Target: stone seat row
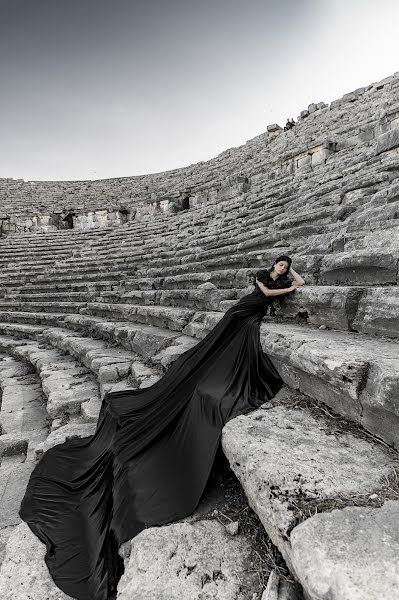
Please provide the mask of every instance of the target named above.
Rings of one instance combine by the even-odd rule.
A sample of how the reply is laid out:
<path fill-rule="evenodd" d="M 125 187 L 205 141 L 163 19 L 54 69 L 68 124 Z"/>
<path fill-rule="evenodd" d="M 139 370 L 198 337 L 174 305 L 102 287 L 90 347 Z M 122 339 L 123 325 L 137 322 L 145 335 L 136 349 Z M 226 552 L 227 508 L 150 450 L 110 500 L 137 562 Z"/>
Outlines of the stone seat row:
<path fill-rule="evenodd" d="M 94 258 L 89 256 L 85 257 L 76 256 L 52 265 L 50 261 L 54 261 L 54 254 L 43 257 L 43 261 L 31 260 L 25 259 L 23 262 L 24 271 L 34 272 L 38 273 L 42 270 L 50 267 L 55 273 L 57 269 L 65 272 L 72 266 L 81 269 L 85 267 L 87 262 L 93 268 L 95 264 L 101 271 L 108 266 L 114 266 L 118 264 L 124 265 L 128 259 L 130 264 L 137 260 L 141 260 L 142 253 L 135 254 L 123 253 L 119 252 L 118 256 L 110 258 L 94 254 Z M 324 233 L 316 235 L 312 235 L 304 249 L 299 247 L 299 252 L 303 253 L 303 249 L 316 251 L 320 253 L 320 250 L 328 251 L 328 246 L 331 242 L 331 234 Z M 360 232 L 356 237 L 354 235 L 348 236 L 341 234 L 339 238 L 343 241 L 340 247 L 336 241 L 336 247 L 342 249 L 343 246 L 353 249 L 362 249 L 365 244 L 365 234 Z M 1 260 L 3 264 L 0 274 L 0 280 L 13 275 L 17 264 L 14 259 L 11 265 L 4 256 Z M 397 229 L 391 226 L 390 231 L 386 231 L 385 239 L 388 245 L 390 240 L 394 246 L 397 233 Z M 232 247 L 228 245 L 221 248 L 216 248 L 212 251 L 212 255 L 223 255 L 232 251 Z M 182 251 L 167 252 L 166 249 L 163 253 L 164 257 L 182 256 L 186 255 L 186 259 L 191 255 L 186 252 Z M 280 238 L 274 237 L 263 243 L 263 246 L 269 247 Z M 148 257 L 148 264 L 151 266 L 152 261 L 162 260 L 155 253 L 155 258 L 151 258 L 151 253 Z M 246 246 L 249 248 L 257 244 L 257 239 L 255 236 Z M 206 254 L 202 253 L 201 257 L 206 258 Z M 396 245 L 399 246 L 399 235 Z M 209 247 L 217 245 L 213 243 Z M 392 231 L 393 235 L 389 235 Z M 384 231 L 388 229 L 387 226 Z"/>
<path fill-rule="evenodd" d="M 286 320 L 298 320 L 304 324 L 329 327 L 333 329 L 354 331 L 393 338 L 399 337 L 398 321 L 399 287 L 385 286 L 316 286 L 308 285 L 274 302 L 274 314 Z M 171 308 L 201 311 L 223 311 L 229 308 L 241 297 L 253 290 L 252 286 L 218 289 L 210 282 L 195 289 L 185 288 L 134 290 L 125 292 L 116 286 L 115 292 L 105 289 L 72 292 L 68 291 L 50 291 L 35 293 L 26 289 L 22 294 L 7 294 L 0 302 L 0 312 L 6 319 L 7 311 L 13 315 L 17 312 L 38 314 L 57 313 L 75 313 L 94 303 L 99 304 L 112 305 L 117 312 L 118 306 Z"/>
<path fill-rule="evenodd" d="M 156 224 L 149 224 L 146 229 L 147 232 L 149 232 L 153 230 L 154 232 L 158 230 L 157 229 L 158 225 Z M 310 214 L 309 213 L 309 210 L 307 210 L 306 215 Z M 95 237 L 99 236 L 98 235 L 98 234 L 94 236 Z M 259 215 L 257 215 L 258 217 L 259 219 Z M 93 234 L 89 234 L 92 235 L 93 237 Z M 323 210 L 322 208 L 321 210 Z M 319 182 L 318 183 L 319 185 Z M 109 228 L 108 229 L 109 231 Z M 119 234 L 120 236 L 120 233 Z"/>
<path fill-rule="evenodd" d="M 253 239 L 253 234 L 250 230 L 249 232 L 245 234 L 238 237 L 237 240 L 238 242 L 241 238 L 244 242 L 247 238 L 249 242 L 252 236 Z M 54 256 L 54 252 L 48 251 L 45 255 L 41 257 L 41 261 L 48 257 L 53 260 Z M 104 244 L 103 242 L 103 248 L 99 247 L 98 250 L 99 253 L 104 252 L 109 252 L 113 249 L 111 248 L 104 249 Z M 3 256 L 0 260 L 4 265 L 8 258 L 7 253 L 3 252 Z M 184 241 L 177 245 L 177 251 L 180 244 L 184 250 L 185 246 Z M 71 256 L 71 260 L 79 260 L 79 256 Z M 88 249 L 88 254 L 93 256 L 94 250 Z M 197 244 L 195 245 L 199 245 L 201 237 L 199 235 L 196 240 Z M 26 260 L 26 256 L 21 254 L 19 258 Z M 221 249 L 219 246 L 218 251 L 223 254 L 223 246 Z M 220 247 L 220 239 L 219 239 L 212 244 L 215 246 L 218 240 Z M 12 254 L 13 258 L 17 258 L 16 254 Z M 76 245 L 74 248 L 74 255 L 76 252 Z M 293 224 L 288 221 L 288 222 L 292 228 Z M 85 254 L 86 252 L 83 247 L 82 250 Z M 274 232 L 274 234 L 278 236 L 278 233 Z M 83 256 L 81 260 L 85 260 Z M 67 255 L 64 255 L 66 258 L 67 260 Z M 314 230 L 317 230 L 316 226 Z M 394 209 L 393 205 L 391 208 Z M 11 252 L 13 250 L 10 248 Z M 151 245 L 155 245 L 154 243 Z M 352 225 L 353 228 L 353 222 Z M 220 236 L 217 237 L 220 238 Z M 5 250 L 5 248 L 2 249 Z"/>
<path fill-rule="evenodd" d="M 379 168 L 380 170 L 384 168 L 383 162 L 385 157 L 379 157 L 378 159 L 374 158 L 376 164 L 377 172 Z M 307 185 L 311 184 L 312 178 L 317 178 L 317 174 L 312 173 L 308 176 L 307 180 L 308 179 Z M 333 172 L 334 168 L 330 167 L 330 165 L 325 165 L 326 177 L 328 172 L 329 171 Z M 371 157 L 367 157 L 367 163 L 364 161 L 367 165 L 370 170 L 370 166 L 375 166 L 373 165 L 372 164 L 372 159 L 369 158 Z M 387 157 L 386 162 L 389 164 L 390 159 L 391 158 Z M 357 169 L 360 169 L 359 165 L 357 165 Z M 347 171 L 350 172 L 348 168 L 347 167 Z M 281 182 L 280 180 L 280 184 L 281 186 Z M 317 184 L 319 183 L 317 180 Z"/>
<path fill-rule="evenodd" d="M 399 431 L 398 422 L 395 406 L 395 390 L 399 384 L 398 343 L 363 334 L 334 330 L 320 330 L 314 326 L 303 326 L 291 323 L 275 323 L 269 321 L 262 327 L 265 343 L 265 350 L 279 365 L 292 385 L 311 395 L 307 387 L 314 385 L 316 390 L 324 389 L 324 401 L 337 411 L 356 419 L 389 442 L 397 444 L 395 431 Z M 181 336 L 185 339 L 202 338 L 223 316 L 222 312 L 199 311 L 180 308 L 97 303 L 91 303 L 84 307 L 75 307 L 86 314 L 67 315 L 62 323 L 82 323 L 90 315 L 101 322 L 111 319 L 111 325 L 106 325 L 106 331 L 109 336 L 115 321 L 119 324 L 119 335 L 123 337 L 131 330 L 136 331 L 144 326 L 172 332 L 175 338 Z M 9 334 L 13 327 L 33 327 L 12 322 L 14 318 L 19 318 L 16 312 L 9 321 L 2 323 L 3 331 Z M 42 325 L 40 334 L 47 335 L 43 330 L 47 325 Z M 300 346 L 301 352 L 296 351 Z"/>
<path fill-rule="evenodd" d="M 132 274 L 156 276 L 161 273 L 165 275 L 179 274 L 183 272 L 203 270 L 218 270 L 222 264 L 228 267 L 249 268 L 251 264 L 255 267 L 272 261 L 276 254 L 276 248 L 257 249 L 246 252 L 238 252 L 220 256 L 205 252 L 189 254 L 185 257 L 175 257 L 173 252 L 165 252 L 164 258 L 148 258 L 148 266 L 140 269 L 140 259 L 134 257 L 128 258 L 100 260 L 97 265 L 90 261 L 88 265 L 81 264 L 79 271 L 73 262 L 54 264 L 49 272 L 54 276 L 72 273 L 94 273 L 99 270 L 106 273 L 123 271 L 123 275 Z M 397 259 L 393 253 L 383 254 L 382 248 L 375 252 L 365 249 L 349 252 L 339 252 L 329 253 L 324 256 L 315 254 L 309 257 L 299 254 L 295 264 L 302 272 L 313 270 L 309 266 L 316 267 L 326 274 L 326 278 L 320 278 L 319 283 L 327 284 L 332 283 L 369 283 L 383 284 L 388 283 L 397 283 L 394 275 Z M 34 274 L 38 275 L 42 267 L 27 267 L 25 272 L 11 266 L 1 270 L 0 277 L 0 283 L 21 280 L 21 274 L 25 279 Z M 368 277 L 375 271 L 375 279 Z M 279 251 L 284 253 L 284 247 L 280 247 Z M 350 271 L 354 273 L 354 278 L 350 276 Z M 291 252 L 286 247 L 285 252 Z M 343 281 L 340 272 L 344 277 Z"/>
<path fill-rule="evenodd" d="M 232 251 L 235 245 L 237 250 L 254 247 L 270 247 L 281 239 L 281 234 L 275 231 L 271 237 L 258 227 L 259 235 L 257 236 L 257 230 L 235 237 L 228 233 L 227 237 L 221 234 L 209 240 L 209 235 L 206 236 L 207 241 L 201 245 L 201 236 L 196 236 L 194 248 L 211 249 L 213 254 L 225 255 Z M 61 262 L 77 264 L 82 264 L 95 260 L 106 264 L 106 254 L 114 254 L 111 247 L 107 247 L 106 240 L 96 250 L 91 247 L 82 247 L 79 256 L 75 246 L 71 255 L 60 255 Z M 319 234 L 319 228 L 315 226 L 305 227 L 301 226 L 297 227 L 292 223 L 291 228 L 292 233 L 298 238 L 307 236 L 314 231 L 314 243 L 321 234 L 321 244 L 324 236 L 326 240 L 325 251 L 328 252 L 328 230 L 331 234 L 339 229 L 338 225 L 330 224 L 323 233 Z M 47 266 L 57 257 L 57 252 L 49 250 L 36 258 L 28 259 L 29 255 L 20 255 L 20 260 L 26 265 L 38 269 Z M 142 257 L 144 247 L 139 251 L 131 252 L 126 245 L 123 250 L 116 248 L 117 254 L 111 257 L 112 261 L 124 258 L 134 260 Z M 9 263 L 10 257 L 15 264 L 17 258 L 10 248 L 10 254 L 4 253 L 0 259 L 2 266 L 2 272 L 8 272 L 12 267 Z M 187 241 L 172 244 L 176 256 L 187 253 Z M 345 231 L 346 243 L 350 244 L 352 238 L 361 234 L 363 230 L 358 231 L 352 226 L 351 231 Z M 151 239 L 149 245 L 144 248 L 151 257 L 151 249 L 156 248 L 155 255 L 159 250 Z M 300 243 L 300 238 L 296 244 Z"/>

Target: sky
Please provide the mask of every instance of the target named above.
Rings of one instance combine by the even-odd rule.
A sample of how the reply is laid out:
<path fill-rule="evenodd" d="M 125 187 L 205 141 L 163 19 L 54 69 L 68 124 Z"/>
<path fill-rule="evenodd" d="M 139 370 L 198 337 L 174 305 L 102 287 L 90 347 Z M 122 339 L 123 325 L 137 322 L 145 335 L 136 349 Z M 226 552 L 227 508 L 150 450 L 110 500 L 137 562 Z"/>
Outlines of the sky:
<path fill-rule="evenodd" d="M 268 124 L 277 123 L 283 127 L 288 117 L 295 119 L 311 102 L 331 102 L 346 93 L 380 80 L 399 70 L 399 46 L 397 30 L 399 3 L 395 0 L 195 0 L 0 0 L 0 176 L 34 180 L 84 180 L 147 174 L 181 167 L 207 160 L 264 132 Z"/>

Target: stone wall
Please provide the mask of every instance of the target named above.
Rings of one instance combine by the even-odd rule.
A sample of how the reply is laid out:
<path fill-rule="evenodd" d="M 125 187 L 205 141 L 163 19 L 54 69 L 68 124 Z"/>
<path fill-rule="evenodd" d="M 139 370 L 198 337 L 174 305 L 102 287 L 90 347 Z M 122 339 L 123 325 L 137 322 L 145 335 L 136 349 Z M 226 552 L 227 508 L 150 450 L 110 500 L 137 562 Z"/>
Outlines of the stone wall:
<path fill-rule="evenodd" d="M 355 90 L 328 104 L 322 102 L 311 104 L 301 112 L 293 129 L 285 131 L 277 124 L 269 125 L 264 133 L 235 148 L 228 149 L 209 161 L 197 163 L 184 168 L 141 176 L 89 181 L 29 181 L 0 178 L 0 232 L 45 231 L 68 228 L 68 223 L 64 219 L 71 215 L 73 228 L 83 229 L 104 226 L 118 225 L 124 222 L 150 220 L 155 214 L 174 213 L 201 205 L 241 191 L 249 191 L 258 177 L 270 179 L 286 176 L 294 179 L 334 161 L 341 151 L 367 152 L 368 156 L 389 153 L 395 156 L 399 153 L 399 103 L 397 99 L 399 87 L 399 71 L 386 79 Z"/>

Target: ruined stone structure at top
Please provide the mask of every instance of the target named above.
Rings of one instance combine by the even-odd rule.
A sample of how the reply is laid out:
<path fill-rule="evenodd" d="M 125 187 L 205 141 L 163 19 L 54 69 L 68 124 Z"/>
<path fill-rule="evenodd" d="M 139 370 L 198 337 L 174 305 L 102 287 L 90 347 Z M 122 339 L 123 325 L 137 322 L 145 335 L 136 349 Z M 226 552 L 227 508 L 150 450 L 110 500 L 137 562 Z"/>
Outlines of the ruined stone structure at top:
<path fill-rule="evenodd" d="M 179 169 L 147 175 L 91 181 L 29 181 L 0 178 L 0 233 L 5 234 L 28 231 L 49 231 L 68 228 L 83 229 L 117 225 L 130 221 L 148 220 L 158 213 L 171 214 L 200 206 L 215 205 L 239 191 L 245 192 L 249 203 L 257 199 L 267 202 L 274 193 L 275 185 L 271 182 L 278 181 L 280 187 L 292 184 L 297 191 L 306 180 L 306 195 L 318 193 L 319 198 L 318 207 L 326 206 L 325 194 L 318 187 L 333 170 L 336 174 L 334 186 L 336 192 L 340 189 L 339 180 L 344 180 L 346 170 L 356 157 L 361 161 L 368 161 L 371 167 L 388 158 L 396 159 L 399 145 L 399 72 L 383 80 L 355 90 L 328 105 L 323 102 L 309 105 L 308 109 L 301 111 L 293 128 L 285 132 L 278 124 L 267 125 L 267 131 L 240 146 L 225 151 L 213 159 Z M 328 204 L 340 204 L 339 193 L 333 201 L 330 193 Z M 354 206 L 348 206 L 343 212 L 347 215 Z"/>

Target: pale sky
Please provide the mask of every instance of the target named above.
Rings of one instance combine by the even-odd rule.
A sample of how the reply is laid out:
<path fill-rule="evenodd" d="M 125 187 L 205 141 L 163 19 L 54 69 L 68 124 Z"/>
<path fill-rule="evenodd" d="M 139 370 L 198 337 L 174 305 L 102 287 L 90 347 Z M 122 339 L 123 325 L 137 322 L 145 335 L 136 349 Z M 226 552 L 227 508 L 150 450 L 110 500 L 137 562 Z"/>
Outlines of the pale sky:
<path fill-rule="evenodd" d="M 284 127 L 287 117 L 295 118 L 312 102 L 330 102 L 355 89 L 380 80 L 399 70 L 399 45 L 398 41 L 399 3 L 395 0 L 194 0 L 0 0 L 0 176 L 38 180 L 96 179 L 159 172 L 206 160 L 265 131 L 268 124 L 277 123 Z"/>

